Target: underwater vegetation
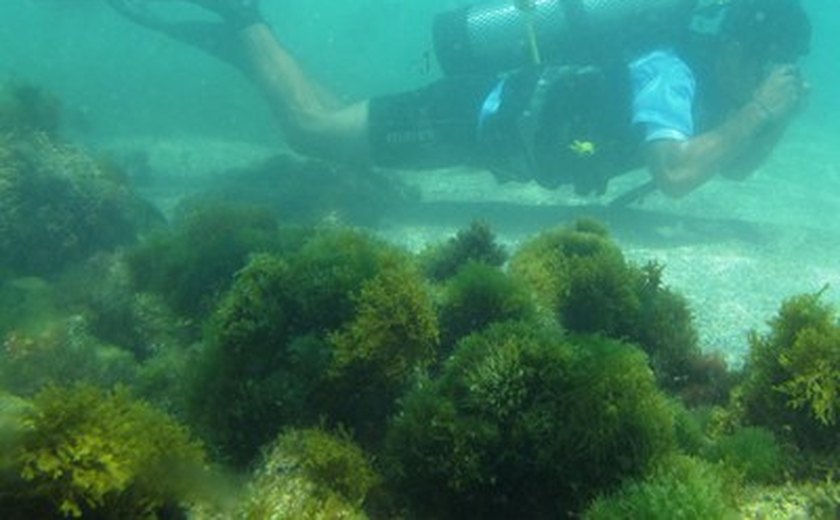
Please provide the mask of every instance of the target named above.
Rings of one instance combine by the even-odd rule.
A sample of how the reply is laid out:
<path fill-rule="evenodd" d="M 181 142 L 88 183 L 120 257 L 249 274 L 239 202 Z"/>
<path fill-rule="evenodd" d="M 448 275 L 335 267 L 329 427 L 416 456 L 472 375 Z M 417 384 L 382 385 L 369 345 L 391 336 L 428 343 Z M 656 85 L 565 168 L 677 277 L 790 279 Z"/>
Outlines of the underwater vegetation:
<path fill-rule="evenodd" d="M 0 510 L 5 518 L 50 518 L 71 517 L 100 518 L 154 518 L 180 501 L 190 499 L 189 483 L 204 470 L 205 456 L 200 444 L 192 440 L 186 429 L 144 402 L 133 399 L 124 388 L 106 392 L 87 384 L 69 387 L 48 387 L 34 396 L 30 405 L 17 415 L 22 430 L 4 456 L 0 500 Z"/>
<path fill-rule="evenodd" d="M 596 494 L 612 489 L 629 477 L 642 475 L 673 447 L 673 418 L 665 396 L 659 391 L 645 355 L 634 346 L 596 336 L 563 336 L 555 327 L 540 327 L 526 321 L 497 324 L 462 340 L 446 363 L 440 377 L 410 391 L 388 435 L 386 474 L 422 517 L 447 518 L 557 518 L 579 510 Z"/>
<path fill-rule="evenodd" d="M 439 328 L 431 294 L 415 266 L 404 255 L 390 254 L 384 257 L 378 273 L 354 292 L 355 316 L 327 338 L 331 348 L 331 360 L 324 387 L 318 391 L 319 401 L 325 402 L 320 408 L 329 411 L 329 416 L 352 428 L 360 441 L 367 443 L 380 440 L 387 420 L 393 414 L 396 401 L 418 374 L 423 373 L 436 359 L 439 340 Z"/>
<path fill-rule="evenodd" d="M 453 237 L 441 244 L 431 246 L 421 253 L 420 261 L 427 277 L 434 281 L 443 281 L 449 279 L 468 263 L 479 263 L 494 267 L 501 267 L 509 257 L 503 247 L 496 243 L 496 237 L 488 225 L 478 221 L 473 221 L 468 228 L 461 230 Z"/>
<path fill-rule="evenodd" d="M 312 425 L 322 416 L 351 428 L 359 439 L 380 437 L 396 399 L 416 373 L 433 362 L 438 338 L 437 320 L 430 293 L 409 256 L 356 230 L 326 230 L 312 237 L 298 251 L 285 257 L 265 254 L 255 256 L 239 274 L 213 317 L 207 344 L 196 379 L 193 410 L 217 446 L 236 463 L 248 463 L 260 447 L 284 427 Z"/>
<path fill-rule="evenodd" d="M 134 240 L 136 233 L 151 221 L 153 212 L 148 204 L 136 197 L 118 173 L 94 159 L 81 149 L 63 141 L 55 135 L 60 119 L 59 104 L 49 95 L 31 86 L 13 86 L 0 93 L 0 211 L 0 269 L 20 275 L 43 275 L 53 272 L 100 250 L 107 250 Z"/>
<path fill-rule="evenodd" d="M 734 375 L 720 358 L 702 353 L 686 300 L 663 283 L 663 265 L 629 263 L 602 225 L 588 220 L 538 234 L 509 256 L 486 224 L 473 223 L 450 239 L 415 256 L 362 230 L 339 226 L 338 221 L 375 222 L 386 208 L 410 195 L 379 177 L 285 156 L 234 174 L 249 186 L 226 194 L 252 205 L 204 198 L 182 202 L 168 224 L 133 194 L 126 175 L 60 138 L 61 103 L 38 88 L 14 85 L 0 97 L 0 467 L 0 515 L 4 518 L 626 518 L 837 518 L 840 492 L 836 486 L 840 344 L 837 315 L 816 293 L 786 300 L 765 334 L 752 333 L 746 368 Z M 234 475 L 222 478 L 217 465 Z"/>
<path fill-rule="evenodd" d="M 702 385 L 719 381 L 726 369 L 701 353 L 690 310 L 684 298 L 662 284 L 663 266 L 653 263 L 640 267 L 626 261 L 620 249 L 609 237 L 605 228 L 596 222 L 584 219 L 570 227 L 545 231 L 523 244 L 510 260 L 510 272 L 514 279 L 531 288 L 539 309 L 555 319 L 570 332 L 595 333 L 636 343 L 650 356 L 650 361 L 661 384 L 672 391 L 686 390 L 689 397 L 703 395 Z"/>
<path fill-rule="evenodd" d="M 840 486 L 829 480 L 821 482 L 791 482 L 773 487 L 751 487 L 743 490 L 739 507 L 740 517 L 750 519 L 783 520 L 797 518 L 823 520 L 837 519 L 840 514 Z"/>
<path fill-rule="evenodd" d="M 744 484 L 779 484 L 786 478 L 785 467 L 790 461 L 789 449 L 770 431 L 761 427 L 726 424 L 731 412 L 720 406 L 687 408 L 680 401 L 674 401 L 675 437 L 679 452 L 727 468 L 727 475 Z"/>
<path fill-rule="evenodd" d="M 190 401 L 190 414 L 207 432 L 203 434 L 235 461 L 245 465 L 256 453 L 257 448 L 270 439 L 281 426 L 292 424 L 305 412 L 303 398 L 308 394 L 311 374 L 317 371 L 320 364 L 319 355 L 294 357 L 294 350 L 283 357 L 289 338 L 288 325 L 283 304 L 287 265 L 281 260 L 265 254 L 253 258 L 245 268 L 239 272 L 233 286 L 220 304 L 210 328 L 208 343 L 199 361 L 193 383 L 194 395 Z M 321 343 L 303 344 L 308 349 L 315 349 Z M 315 367 L 307 368 L 313 362 Z"/>
<path fill-rule="evenodd" d="M 160 293 L 138 291 L 133 282 L 125 251 L 112 254 L 97 254 L 65 271 L 54 285 L 61 295 L 57 304 L 65 308 L 72 308 L 84 321 L 89 332 L 99 340 L 129 352 L 139 361 L 143 361 L 168 349 L 186 345 L 195 340 L 196 325 L 191 318 L 175 312 Z M 168 263 L 162 259 L 161 264 Z"/>
<path fill-rule="evenodd" d="M 750 349 L 745 368 L 746 378 L 735 394 L 736 402 L 744 423 L 763 426 L 807 452 L 838 455 L 837 449 L 840 441 L 840 425 L 838 421 L 840 386 L 840 324 L 835 309 L 820 299 L 824 290 L 816 293 L 795 296 L 783 302 L 776 316 L 769 322 L 770 330 L 765 334 L 752 333 L 749 338 Z"/>
<path fill-rule="evenodd" d="M 730 434 L 719 438 L 704 452 L 704 458 L 717 463 L 721 463 L 732 471 L 736 472 L 743 481 L 751 483 L 776 483 L 782 481 L 784 465 L 786 457 L 781 446 L 772 432 L 763 428 L 747 426 L 738 428 Z"/>
<path fill-rule="evenodd" d="M 13 331 L 23 332 L 31 332 L 38 329 L 44 321 L 55 318 L 60 315 L 60 308 L 56 288 L 46 280 L 38 277 L 22 277 L 16 278 L 8 277 L 4 279 L 0 276 L 0 307 L 2 311 L 0 315 L 0 338 Z"/>
<path fill-rule="evenodd" d="M 419 254 L 418 259 L 425 276 L 436 285 L 441 335 L 442 353 L 444 357 L 450 352 L 458 339 L 496 322 L 533 318 L 536 314 L 536 309 L 529 289 L 512 279 L 503 267 L 508 255 L 504 248 L 496 242 L 496 237 L 487 224 L 475 220 L 468 227 L 457 232 L 455 236 L 444 242 L 431 245 Z"/>
<path fill-rule="evenodd" d="M 118 383 L 134 383 L 138 366 L 133 355 L 125 350 L 104 343 L 92 335 L 84 319 L 78 315 L 44 322 L 43 326 L 34 331 L 14 330 L 7 333 L 3 339 L 0 361 L 0 387 L 17 395 L 29 397 L 48 384 L 63 385 L 84 382 L 110 387 Z"/>
<path fill-rule="evenodd" d="M 41 132 L 51 135 L 57 133 L 61 125 L 62 111 L 62 104 L 58 97 L 43 89 L 31 84 L 23 83 L 8 83 L 0 88 L 0 133 L 18 133 Z"/>
<path fill-rule="evenodd" d="M 369 458 L 362 449 L 355 445 L 346 433 L 329 434 L 322 430 L 314 429 L 292 430 L 283 433 L 270 445 L 249 486 L 242 504 L 238 506 L 240 518 L 290 520 L 305 519 L 368 519 L 362 507 L 371 490 L 380 485 L 381 478 L 375 471 Z"/>
<path fill-rule="evenodd" d="M 267 209 L 201 198 L 184 201 L 176 210 L 169 229 L 159 229 L 127 252 L 126 259 L 133 287 L 137 290 L 161 295 L 166 303 L 179 314 L 192 318 L 202 317 L 212 310 L 218 298 L 229 286 L 235 273 L 247 263 L 250 254 L 277 251 L 280 246 L 279 226 L 275 218 Z"/>
<path fill-rule="evenodd" d="M 24 418 L 31 413 L 32 404 L 27 400 L 4 391 L 0 391 L 0 467 L 7 468 L 13 463 L 12 456 L 13 451 L 20 441 L 21 437 L 26 431 L 28 426 Z"/>
<path fill-rule="evenodd" d="M 245 203 L 269 208 L 284 222 L 292 222 L 303 225 L 315 225 L 324 221 L 350 222 L 359 225 L 374 225 L 389 211 L 399 207 L 401 203 L 417 198 L 416 194 L 399 182 L 396 176 L 390 173 L 357 166 L 344 165 L 306 158 L 290 154 L 280 154 L 252 167 L 225 172 L 221 184 L 208 190 L 209 194 Z"/>
<path fill-rule="evenodd" d="M 702 460 L 682 455 L 675 455 L 662 462 L 648 479 L 628 484 L 615 494 L 599 497 L 588 509 L 583 517 L 587 520 L 619 520 L 632 519 L 663 520 L 740 519 L 736 507 L 736 487 L 719 467 Z"/>
<path fill-rule="evenodd" d="M 95 254 L 55 279 L 14 279 L 0 293 L 13 311 L 4 322 L 4 349 L 0 355 L 0 476 L 0 507 L 29 517 L 270 518 L 565 518 L 726 518 L 734 512 L 835 511 L 837 491 L 830 481 L 833 448 L 832 401 L 813 389 L 831 388 L 822 378 L 815 388 L 800 383 L 814 368 L 793 356 L 797 342 L 831 362 L 837 322 L 832 309 L 810 294 L 784 302 L 767 335 L 751 335 L 751 358 L 737 379 L 717 358 L 700 355 L 684 299 L 661 285 L 662 266 L 636 267 L 624 261 L 619 249 L 591 222 L 544 233 L 515 252 L 510 267 L 469 258 L 442 281 L 424 273 L 424 260 L 359 230 L 341 227 L 285 228 L 260 212 L 213 204 L 194 214 L 196 234 L 213 222 L 225 238 L 202 250 L 202 236 L 179 235 L 181 223 L 151 234 L 127 253 Z M 150 284 L 138 293 L 129 257 L 154 244 L 160 263 L 186 279 L 207 280 L 213 294 L 192 310 L 175 310 L 167 291 L 176 284 Z M 208 460 L 226 466 L 238 475 L 218 497 L 207 497 Z M 545 301 L 586 300 L 587 290 L 611 318 L 585 317 Z M 204 269 L 200 256 L 226 253 L 230 243 L 231 260 Z M 175 237 L 204 252 L 191 258 L 178 249 Z M 678 384 L 662 374 L 688 378 L 694 385 Z M 545 278 L 538 284 L 522 280 L 536 274 Z M 734 380 L 741 382 L 727 401 Z M 74 448 L 52 448 L 65 441 Z"/>
<path fill-rule="evenodd" d="M 557 318 L 560 323 L 570 331 L 586 333 L 599 332 L 611 337 L 625 336 L 635 325 L 634 317 L 639 315 L 641 305 L 634 283 L 634 270 L 626 263 L 620 250 L 610 239 L 605 229 L 593 227 L 591 222 L 579 222 L 572 228 L 562 228 L 543 232 L 527 242 L 512 256 L 510 269 L 513 275 L 531 287 L 541 308 Z"/>
<path fill-rule="evenodd" d="M 478 262 L 470 261 L 445 283 L 440 300 L 440 324 L 443 346 L 450 350 L 459 339 L 473 332 L 477 332 L 494 322 L 536 319 L 536 311 L 531 293 L 522 285 L 517 283 L 500 268 Z"/>
<path fill-rule="evenodd" d="M 187 367 L 195 358 L 195 326 L 177 315 L 155 294 L 134 292 L 122 254 L 98 254 L 56 275 L 52 282 L 37 278 L 12 279 L 0 284 L 0 301 L 4 310 L 0 324 L 0 387 L 17 395 L 28 397 L 47 385 L 65 386 L 84 381 L 107 389 L 119 384 L 130 385 L 137 394 L 183 419 L 185 412 Z"/>

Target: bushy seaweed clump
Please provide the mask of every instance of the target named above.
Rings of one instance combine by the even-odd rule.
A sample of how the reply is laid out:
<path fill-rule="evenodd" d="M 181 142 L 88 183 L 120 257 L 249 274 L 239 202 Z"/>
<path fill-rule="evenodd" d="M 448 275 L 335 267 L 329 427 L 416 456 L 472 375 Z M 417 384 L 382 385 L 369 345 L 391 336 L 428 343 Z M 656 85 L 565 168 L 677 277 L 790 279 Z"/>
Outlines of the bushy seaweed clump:
<path fill-rule="evenodd" d="M 840 409 L 840 328 L 834 308 L 821 300 L 821 292 L 796 296 L 785 301 L 776 315 L 770 322 L 770 331 L 765 334 L 752 333 L 750 337 L 750 349 L 745 369 L 745 380 L 737 395 L 746 423 L 767 427 L 782 438 L 792 440 L 801 448 L 823 452 L 836 452 L 840 436 L 838 417 Z"/>
<path fill-rule="evenodd" d="M 11 330 L 5 334 L 0 352 L 0 387 L 21 396 L 30 396 L 50 384 L 64 385 L 83 382 L 109 387 L 117 383 L 130 383 L 134 381 L 138 366 L 135 359 L 129 352 L 101 342 L 91 334 L 86 322 L 81 316 L 52 319 L 31 330 Z"/>
<path fill-rule="evenodd" d="M 728 468 L 735 471 L 746 483 L 779 483 L 783 478 L 785 457 L 783 451 L 774 434 L 768 430 L 758 427 L 740 427 L 730 434 L 717 439 L 705 452 L 704 457 L 714 462 L 720 462 Z"/>
<path fill-rule="evenodd" d="M 57 124 L 51 97 L 31 87 L 14 87 L 12 96 L 0 104 L 0 268 L 22 275 L 51 273 L 98 250 L 106 250 L 132 241 L 139 229 L 148 223 L 152 212 L 147 204 L 136 198 L 129 188 L 113 170 L 104 167 L 81 150 L 59 140 L 52 134 Z"/>
<path fill-rule="evenodd" d="M 299 251 L 284 258 L 267 255 L 256 256 L 237 276 L 236 281 L 215 314 L 201 368 L 196 378 L 194 411 L 220 449 L 236 463 L 247 463 L 261 445 L 269 440 L 284 426 L 313 424 L 322 417 L 330 424 L 342 423 L 367 443 L 379 437 L 396 398 L 417 372 L 433 362 L 438 332 L 433 303 L 422 279 L 406 255 L 354 230 L 328 230 L 312 238 Z"/>
<path fill-rule="evenodd" d="M 840 485 L 831 479 L 821 482 L 788 482 L 783 485 L 768 487 L 754 487 L 746 489 L 739 508 L 740 518 L 761 519 L 773 520 L 778 519 L 800 519 L 831 520 L 838 518 L 840 511 Z"/>
<path fill-rule="evenodd" d="M 268 441 L 278 430 L 280 424 L 293 424 L 305 413 L 304 399 L 310 390 L 311 380 L 321 369 L 322 362 L 317 350 L 323 344 L 316 340 L 290 344 L 290 324 L 286 309 L 287 265 L 282 260 L 266 255 L 258 255 L 239 273 L 230 291 L 224 298 L 214 316 L 207 345 L 198 365 L 191 392 L 190 415 L 206 430 L 205 435 L 237 462 L 244 464 L 256 453 L 257 447 Z M 300 346 L 308 355 L 295 357 L 296 345 Z"/>
<path fill-rule="evenodd" d="M 10 83 L 0 88 L 0 133 L 12 133 L 43 132 L 49 134 L 55 134 L 59 129 L 61 122 L 62 107 L 59 98 L 47 91 L 27 83 Z"/>
<path fill-rule="evenodd" d="M 45 322 L 50 322 L 56 319 L 60 314 L 60 307 L 59 296 L 53 286 L 43 278 L 36 277 L 6 278 L 0 277 L 0 333 L 0 337 L 4 337 L 10 333 L 31 333 L 39 330 Z"/>
<path fill-rule="evenodd" d="M 26 419 L 32 412 L 32 405 L 30 401 L 4 391 L 0 391 L 0 469 L 5 470 L 14 464 L 13 455 L 23 436 L 30 427 Z"/>
<path fill-rule="evenodd" d="M 289 284 L 288 294 L 298 304 L 288 310 L 296 331 L 308 330 L 320 334 L 335 330 L 353 317 L 356 306 L 353 295 L 367 281 L 373 278 L 379 270 L 384 252 L 391 251 L 391 247 L 373 238 L 366 233 L 349 228 L 324 229 L 289 257 L 289 276 L 294 282 Z"/>
<path fill-rule="evenodd" d="M 23 433 L 18 436 L 6 458 L 0 492 L 0 510 L 5 518 L 47 518 L 70 517 L 105 518 L 158 518 L 167 510 L 190 498 L 190 486 L 203 471 L 204 455 L 201 446 L 191 439 L 187 431 L 164 414 L 129 396 L 125 390 L 106 392 L 91 386 L 82 385 L 70 387 L 50 387 L 34 396 L 31 407 L 17 417 L 24 423 Z"/>
<path fill-rule="evenodd" d="M 464 265 L 445 285 L 441 296 L 440 313 L 440 323 L 442 335 L 442 345 L 448 349 L 452 348 L 457 341 L 470 333 L 479 331 L 492 323 L 515 320 L 527 320 L 535 317 L 536 311 L 531 294 L 526 287 L 518 283 L 498 267 L 472 261 Z"/>
<path fill-rule="evenodd" d="M 729 423 L 733 419 L 731 410 L 720 407 L 700 407 L 686 410 L 681 401 L 674 401 L 675 411 L 675 434 L 680 452 L 726 467 L 729 474 L 748 484 L 775 484 L 787 477 L 786 466 L 789 461 L 789 454 L 783 445 L 771 431 L 760 427 L 743 426 Z"/>
<path fill-rule="evenodd" d="M 479 263 L 490 266 L 501 267 L 507 259 L 507 254 L 502 246 L 496 243 L 496 238 L 489 226 L 484 222 L 473 221 L 469 228 L 461 230 L 452 238 L 442 244 L 431 247 L 421 254 L 421 261 L 426 276 L 435 281 L 441 281 L 451 278 L 463 267 L 470 262 Z"/>
<path fill-rule="evenodd" d="M 688 304 L 684 297 L 664 285 L 662 278 L 664 267 L 652 261 L 640 267 L 628 265 L 635 280 L 633 292 L 638 296 L 640 307 L 633 326 L 628 332 L 627 337 L 642 346 L 649 355 L 655 371 L 660 377 L 660 383 L 669 390 L 677 390 L 690 403 L 712 403 L 725 401 L 729 390 L 730 378 L 725 364 L 720 357 L 701 353 L 698 342 L 698 336 Z"/>
<path fill-rule="evenodd" d="M 684 299 L 662 284 L 662 267 L 652 263 L 640 268 L 627 262 L 618 246 L 611 241 L 605 229 L 595 222 L 584 220 L 572 227 L 544 232 L 522 246 L 511 260 L 510 270 L 515 279 L 531 287 L 542 310 L 551 314 L 569 331 L 601 334 L 638 343 L 649 355 L 660 382 L 670 388 L 692 381 L 688 376 L 705 377 L 696 373 L 698 366 L 692 364 L 701 358 L 691 314 Z"/>
<path fill-rule="evenodd" d="M 466 337 L 458 346 L 438 379 L 421 385 L 409 393 L 388 434 L 385 468 L 394 488 L 408 498 L 420 517 L 449 518 L 557 518 L 580 511 L 593 495 L 615 488 L 624 478 L 641 475 L 672 446 L 673 428 L 671 410 L 656 386 L 644 353 L 629 345 L 589 335 L 564 339 L 554 328 L 546 329 L 527 322 L 490 325 L 484 332 Z"/>
<path fill-rule="evenodd" d="M 280 246 L 280 237 L 276 220 L 268 210 L 212 200 L 190 200 L 178 207 L 171 230 L 162 230 L 152 235 L 129 251 L 127 259 L 133 284 L 138 290 L 160 294 L 175 311 L 189 317 L 201 317 L 212 309 L 218 297 L 229 287 L 234 274 L 247 263 L 250 254 L 276 251 Z"/>
<path fill-rule="evenodd" d="M 354 291 L 354 317 L 337 330 L 327 335 L 331 356 L 331 361 L 326 378 L 318 391 L 318 408 L 328 413 L 332 420 L 351 427 L 359 440 L 368 446 L 381 440 L 385 423 L 392 413 L 394 404 L 412 380 L 435 361 L 439 335 L 438 324 L 431 296 L 420 274 L 408 258 L 399 253 L 385 253 L 375 276 Z"/>
<path fill-rule="evenodd" d="M 296 520 L 304 518 L 343 519 L 367 519 L 362 508 L 371 490 L 379 485 L 380 480 L 366 454 L 352 442 L 348 434 L 340 432 L 334 436 L 319 429 L 289 430 L 279 436 L 268 450 L 248 489 L 246 497 L 240 509 L 240 518 L 263 518 Z"/>
<path fill-rule="evenodd" d="M 358 225 L 369 225 L 377 223 L 387 212 L 416 197 L 400 183 L 396 176 L 369 168 L 305 158 L 292 154 L 281 154 L 246 169 L 226 172 L 224 176 L 228 181 L 210 191 L 219 191 L 223 196 L 273 208 L 283 221 L 306 225 L 318 224 L 326 221 L 343 222 Z"/>
<path fill-rule="evenodd" d="M 4 311 L 0 317 L 0 387 L 22 396 L 30 396 L 48 384 L 66 385 L 82 381 L 108 388 L 117 383 L 129 385 L 139 394 L 170 412 L 183 415 L 185 395 L 184 373 L 193 357 L 188 330 L 194 330 L 170 310 L 155 294 L 134 292 L 130 286 L 125 265 L 119 254 L 97 255 L 67 270 L 55 284 L 33 277 L 10 280 L 0 286 L 0 307 Z"/>
<path fill-rule="evenodd" d="M 602 333 L 612 337 L 628 336 L 627 332 L 633 330 L 640 311 L 639 295 L 635 292 L 633 272 L 626 262 L 620 250 L 609 238 L 604 229 L 575 227 L 544 232 L 523 245 L 511 259 L 511 273 L 532 288 L 540 305 L 557 317 L 569 331 L 589 333 Z"/>
<path fill-rule="evenodd" d="M 696 458 L 674 455 L 665 460 L 649 478 L 628 484 L 615 494 L 599 497 L 585 513 L 585 520 L 618 520 L 635 519 L 658 520 L 701 520 L 710 519 L 723 520 L 740 518 L 736 508 L 736 490 L 732 483 L 718 467 Z"/>
<path fill-rule="evenodd" d="M 96 255 L 66 271 L 54 285 L 56 292 L 60 294 L 59 305 L 83 316 L 90 333 L 98 339 L 132 353 L 137 360 L 143 361 L 163 351 L 194 342 L 193 333 L 196 328 L 189 319 L 174 312 L 160 294 L 138 291 L 132 282 L 125 254 L 119 252 L 112 254 L 102 254 Z"/>

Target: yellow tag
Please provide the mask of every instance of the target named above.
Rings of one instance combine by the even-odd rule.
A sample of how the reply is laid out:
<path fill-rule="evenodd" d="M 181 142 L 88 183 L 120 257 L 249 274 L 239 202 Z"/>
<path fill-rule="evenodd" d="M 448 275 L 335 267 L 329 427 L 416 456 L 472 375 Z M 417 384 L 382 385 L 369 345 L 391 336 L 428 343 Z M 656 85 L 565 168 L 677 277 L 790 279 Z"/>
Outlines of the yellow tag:
<path fill-rule="evenodd" d="M 589 141 L 574 140 L 569 146 L 570 150 L 579 156 L 590 156 L 594 155 L 597 151 L 596 145 L 593 142 Z"/>

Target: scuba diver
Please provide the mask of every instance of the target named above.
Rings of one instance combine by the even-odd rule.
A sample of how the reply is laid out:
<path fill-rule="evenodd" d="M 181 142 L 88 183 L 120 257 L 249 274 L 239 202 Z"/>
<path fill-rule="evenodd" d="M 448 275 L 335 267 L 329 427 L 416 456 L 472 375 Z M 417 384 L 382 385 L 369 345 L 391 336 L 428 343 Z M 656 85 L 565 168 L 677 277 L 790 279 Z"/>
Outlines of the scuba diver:
<path fill-rule="evenodd" d="M 809 90 L 796 61 L 810 50 L 811 25 L 798 0 L 625 0 L 493 0 L 438 15 L 434 29 L 436 54 L 445 76 L 420 90 L 372 98 L 342 106 L 311 80 L 262 18 L 257 0 L 186 0 L 214 14 L 216 21 L 168 21 L 145 0 L 107 0 L 114 9 L 135 22 L 206 51 L 236 67 L 263 92 L 291 147 L 302 154 L 329 160 L 395 168 L 416 169 L 463 165 L 489 169 L 501 180 L 534 180 L 548 188 L 570 183 L 578 194 L 603 194 L 611 177 L 646 166 L 652 180 L 639 193 L 657 189 L 669 196 L 681 197 L 718 175 L 743 180 L 763 162 L 803 106 Z"/>

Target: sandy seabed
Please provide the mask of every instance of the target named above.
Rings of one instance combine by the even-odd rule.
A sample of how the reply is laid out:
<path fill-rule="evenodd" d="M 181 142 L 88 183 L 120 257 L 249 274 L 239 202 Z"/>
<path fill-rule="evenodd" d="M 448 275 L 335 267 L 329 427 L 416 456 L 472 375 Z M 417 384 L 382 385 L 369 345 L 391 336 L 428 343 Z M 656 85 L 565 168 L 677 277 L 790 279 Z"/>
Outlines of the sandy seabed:
<path fill-rule="evenodd" d="M 414 251 L 449 237 L 475 219 L 490 223 L 500 241 L 511 250 L 541 230 L 570 223 L 578 217 L 591 216 L 604 222 L 629 259 L 640 264 L 653 260 L 665 265 L 665 283 L 689 299 L 704 349 L 721 352 L 732 365 L 740 364 L 748 347 L 747 335 L 750 330 L 763 331 L 785 297 L 818 290 L 827 285 L 826 301 L 840 303 L 840 180 L 840 150 L 834 151 L 827 141 L 825 128 L 796 128 L 763 167 L 744 183 L 716 179 L 680 200 L 673 200 L 656 193 L 633 205 L 621 208 L 609 207 L 609 201 L 646 181 L 646 173 L 637 171 L 613 181 L 604 197 L 580 198 L 569 189 L 546 190 L 533 183 L 499 183 L 487 172 L 460 169 L 392 173 L 419 194 L 419 200 L 384 216 L 375 232 Z M 248 166 L 279 151 L 255 144 L 192 138 L 123 140 L 99 144 L 108 150 L 144 150 L 150 170 L 167 181 L 146 185 L 141 191 L 166 212 L 185 194 L 195 193 L 232 168 Z"/>

